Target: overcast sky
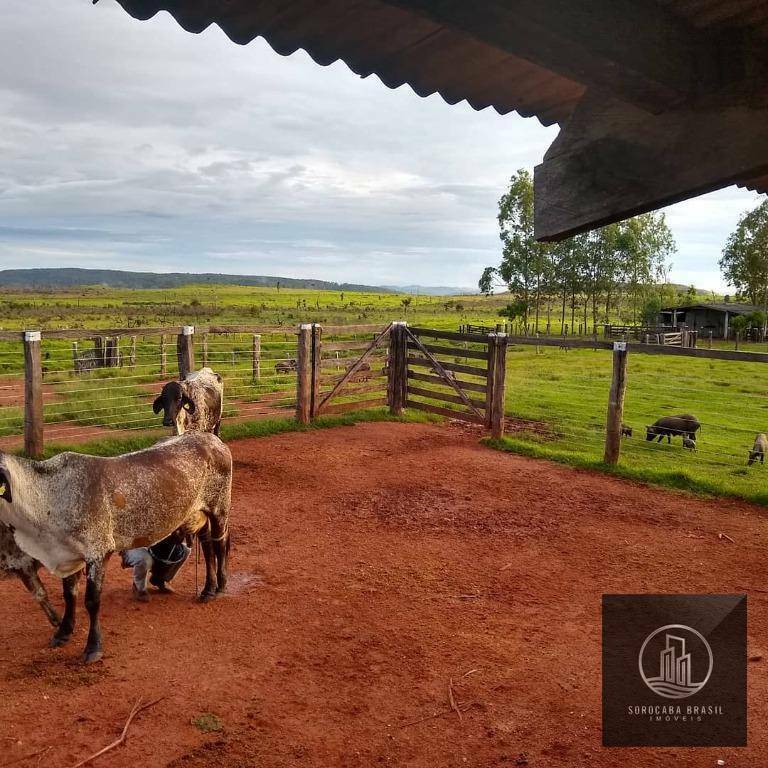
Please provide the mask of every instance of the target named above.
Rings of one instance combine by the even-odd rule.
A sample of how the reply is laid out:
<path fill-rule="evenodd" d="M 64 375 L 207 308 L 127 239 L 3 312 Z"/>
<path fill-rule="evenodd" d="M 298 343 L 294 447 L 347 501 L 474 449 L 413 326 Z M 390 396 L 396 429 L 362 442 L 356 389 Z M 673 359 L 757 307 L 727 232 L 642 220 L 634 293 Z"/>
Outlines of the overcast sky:
<path fill-rule="evenodd" d="M 133 20 L 112 0 L 102 0 L 95 6 L 86 0 L 1 0 L 0 23 L 0 268 L 76 266 L 159 271 L 205 271 L 293 276 L 368 283 L 475 286 L 483 266 L 499 263 L 495 204 L 515 169 L 536 165 L 556 133 L 534 120 L 446 104 L 437 96 L 421 100 L 406 86 L 392 92 L 373 77 L 362 81 L 341 63 L 322 69 L 301 51 L 287 59 L 276 55 L 262 39 L 240 48 L 215 27 L 198 36 L 186 33 L 165 13 L 146 23 Z M 722 287 L 717 262 L 722 245 L 742 211 L 757 203 L 757 196 L 733 188 L 667 209 L 678 246 L 671 278 L 706 288 Z"/>

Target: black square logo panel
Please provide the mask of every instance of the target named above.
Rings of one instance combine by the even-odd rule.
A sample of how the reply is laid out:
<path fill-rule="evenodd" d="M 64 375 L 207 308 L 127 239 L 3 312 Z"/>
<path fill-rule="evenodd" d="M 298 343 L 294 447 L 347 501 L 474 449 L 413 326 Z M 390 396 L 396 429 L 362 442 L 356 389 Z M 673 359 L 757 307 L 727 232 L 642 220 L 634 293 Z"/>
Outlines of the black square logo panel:
<path fill-rule="evenodd" d="M 746 689 L 746 644 L 747 604 L 745 595 L 603 595 L 603 746 L 745 746 L 747 737 Z"/>

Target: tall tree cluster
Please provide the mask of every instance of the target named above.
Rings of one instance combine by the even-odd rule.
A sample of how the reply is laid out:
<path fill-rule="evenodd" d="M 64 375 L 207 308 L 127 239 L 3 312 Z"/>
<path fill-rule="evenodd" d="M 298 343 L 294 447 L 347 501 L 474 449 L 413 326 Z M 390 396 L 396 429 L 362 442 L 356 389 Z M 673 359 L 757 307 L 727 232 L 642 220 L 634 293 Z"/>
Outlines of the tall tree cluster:
<path fill-rule="evenodd" d="M 677 246 L 662 213 L 649 213 L 553 244 L 537 242 L 534 237 L 533 221 L 534 215 L 532 178 L 527 170 L 519 170 L 512 178 L 508 189 L 499 202 L 498 220 L 502 245 L 502 259 L 500 265 L 485 268 L 479 282 L 480 291 L 491 293 L 497 285 L 506 287 L 514 298 L 504 313 L 511 319 L 520 319 L 526 327 L 538 329 L 544 316 L 549 323 L 554 312 L 564 324 L 570 320 L 571 328 L 578 322 L 597 324 L 603 318 L 607 321 L 623 309 L 635 322 L 641 319 L 642 309 L 668 272 L 668 259 Z"/>
<path fill-rule="evenodd" d="M 756 208 L 742 216 L 735 231 L 728 237 L 720 262 L 721 271 L 728 283 L 736 288 L 738 298 L 746 300 L 753 304 L 763 307 L 764 313 L 768 310 L 768 200 Z"/>

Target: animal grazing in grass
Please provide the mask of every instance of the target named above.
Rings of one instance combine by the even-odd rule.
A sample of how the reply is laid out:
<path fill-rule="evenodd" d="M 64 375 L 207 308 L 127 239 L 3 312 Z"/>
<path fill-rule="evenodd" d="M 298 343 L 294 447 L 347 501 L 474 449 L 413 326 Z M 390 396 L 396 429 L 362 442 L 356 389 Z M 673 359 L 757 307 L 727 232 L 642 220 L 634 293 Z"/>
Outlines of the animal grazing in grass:
<path fill-rule="evenodd" d="M 153 403 L 153 411 L 157 414 L 164 411 L 163 426 L 173 427 L 175 434 L 180 435 L 186 431 L 199 430 L 219 434 L 222 416 L 224 387 L 222 377 L 206 366 L 199 371 L 190 373 L 181 381 L 173 381 L 165 384 L 160 394 Z"/>
<path fill-rule="evenodd" d="M 696 442 L 695 437 L 683 436 L 682 441 L 683 447 L 690 450 L 694 452 L 697 450 L 696 446 Z"/>
<path fill-rule="evenodd" d="M 366 362 L 362 362 L 350 379 L 350 381 L 357 382 L 366 382 L 373 376 L 370 364 Z M 347 366 L 347 372 L 356 364 L 353 363 Z"/>
<path fill-rule="evenodd" d="M 155 544 L 176 530 L 199 537 L 205 558 L 206 578 L 201 600 L 210 599 L 227 587 L 228 526 L 232 475 L 231 452 L 217 436 L 203 432 L 191 432 L 163 440 L 148 449 L 109 458 L 67 452 L 40 462 L 0 453 L 0 521 L 12 528 L 17 546 L 64 580 L 65 614 L 50 643 L 56 647 L 68 642 L 74 629 L 77 586 L 80 572 L 84 569 L 87 581 L 85 603 L 91 621 L 84 657 L 87 664 L 102 657 L 102 643 L 99 613 L 106 562 L 111 552 Z"/>
<path fill-rule="evenodd" d="M 763 433 L 757 433 L 753 446 L 749 453 L 748 465 L 752 465 L 759 459 L 760 463 L 764 465 L 765 459 L 765 455 L 768 450 L 768 437 Z"/>
<path fill-rule="evenodd" d="M 297 370 L 297 359 L 288 359 L 290 360 L 280 361 L 275 364 L 275 372 L 278 374 L 289 374 Z"/>
<path fill-rule="evenodd" d="M 646 427 L 646 440 L 651 441 L 658 437 L 659 444 L 665 436 L 670 444 L 672 436 L 681 436 L 690 438 L 695 440 L 697 431 L 701 429 L 701 425 L 694 415 L 687 414 L 682 415 L 668 416 L 657 419 L 654 424 Z"/>
<path fill-rule="evenodd" d="M 0 578 L 7 576 L 17 576 L 40 606 L 53 626 L 58 626 L 60 619 L 50 602 L 45 587 L 41 581 L 38 574 L 40 563 L 22 551 L 15 542 L 12 528 L 0 522 Z M 0 480 L 0 498 L 5 498 L 6 490 Z"/>
<path fill-rule="evenodd" d="M 621 437 L 632 437 L 633 433 L 633 427 L 623 424 L 621 426 Z"/>

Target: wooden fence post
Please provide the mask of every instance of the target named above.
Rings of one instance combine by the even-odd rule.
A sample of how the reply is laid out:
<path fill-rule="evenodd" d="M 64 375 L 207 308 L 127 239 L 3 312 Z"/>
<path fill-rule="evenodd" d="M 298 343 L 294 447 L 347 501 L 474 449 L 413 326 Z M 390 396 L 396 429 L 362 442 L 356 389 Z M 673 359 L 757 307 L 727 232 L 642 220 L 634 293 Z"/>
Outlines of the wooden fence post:
<path fill-rule="evenodd" d="M 390 330 L 389 349 L 387 396 L 391 415 L 401 416 L 407 400 L 407 344 L 406 323 L 401 321 L 392 323 Z"/>
<path fill-rule="evenodd" d="M 167 372 L 167 360 L 166 341 L 166 337 L 163 333 L 160 337 L 160 374 L 164 376 Z"/>
<path fill-rule="evenodd" d="M 98 367 L 106 367 L 106 341 L 105 337 L 99 336 L 94 339 L 95 346 L 98 362 Z"/>
<path fill-rule="evenodd" d="M 202 351 L 203 367 L 207 367 L 208 363 L 208 333 L 202 333 Z"/>
<path fill-rule="evenodd" d="M 312 324 L 311 343 L 311 389 L 310 412 L 311 419 L 316 416 L 320 401 L 321 359 L 322 361 L 322 326 L 316 324 Z"/>
<path fill-rule="evenodd" d="M 311 403 L 312 395 L 311 372 L 312 362 L 311 357 L 312 335 L 312 324 L 301 324 L 299 328 L 297 347 L 297 394 L 296 417 L 301 424 L 309 424 L 311 416 Z"/>
<path fill-rule="evenodd" d="M 38 459 L 42 457 L 44 448 L 43 428 L 44 422 L 42 383 L 41 336 L 40 331 L 26 331 L 24 335 L 25 387 L 24 432 L 24 449 L 27 458 Z"/>
<path fill-rule="evenodd" d="M 187 375 L 195 370 L 194 347 L 194 326 L 182 326 L 182 333 L 177 336 L 177 354 L 179 378 L 184 379 Z"/>
<path fill-rule="evenodd" d="M 504 436 L 505 400 L 506 362 L 508 340 L 506 333 L 495 333 L 488 336 L 488 370 L 486 396 L 486 414 L 485 427 L 490 429 L 493 438 L 498 439 Z"/>
<path fill-rule="evenodd" d="M 135 369 L 136 363 L 136 348 L 137 338 L 135 335 L 131 337 L 130 349 L 129 360 L 129 364 L 131 369 Z"/>
<path fill-rule="evenodd" d="M 261 350 L 261 334 L 253 334 L 253 345 L 252 376 L 254 384 L 260 380 Z M 206 349 L 206 342 L 204 341 L 204 350 Z M 208 334 L 204 334 L 204 340 L 205 340 Z"/>
<path fill-rule="evenodd" d="M 604 463 L 614 465 L 618 463 L 620 453 L 621 433 L 625 392 L 626 388 L 627 356 L 628 356 L 626 342 L 615 342 L 613 353 L 612 378 L 609 397 L 604 456 Z"/>
<path fill-rule="evenodd" d="M 76 375 L 79 373 L 78 356 L 78 341 L 73 341 L 72 345 L 73 365 L 73 369 Z"/>

